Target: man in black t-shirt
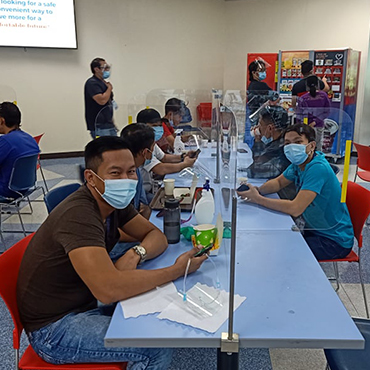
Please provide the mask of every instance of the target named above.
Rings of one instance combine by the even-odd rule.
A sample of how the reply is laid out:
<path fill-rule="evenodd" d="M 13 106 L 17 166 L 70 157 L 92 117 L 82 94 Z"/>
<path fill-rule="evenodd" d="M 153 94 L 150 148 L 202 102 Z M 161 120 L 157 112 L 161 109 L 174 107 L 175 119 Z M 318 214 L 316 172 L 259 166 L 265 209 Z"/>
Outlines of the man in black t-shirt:
<path fill-rule="evenodd" d="M 113 88 L 110 82 L 106 81 L 110 76 L 110 67 L 103 58 L 96 58 L 91 62 L 90 66 L 93 76 L 86 81 L 84 89 L 85 109 L 85 116 L 87 127 L 93 139 L 99 136 L 117 136 L 117 130 L 113 122 Z"/>
<path fill-rule="evenodd" d="M 307 93 L 306 80 L 306 78 L 312 75 L 313 75 L 313 63 L 311 60 L 307 60 L 301 63 L 301 72 L 303 76 L 303 78 L 299 81 L 294 84 L 292 90 L 292 107 L 295 108 L 296 106 L 297 101 L 297 97 L 298 97 L 306 93 Z M 320 90 L 326 92 L 330 90 L 330 88 L 326 81 L 326 77 L 323 77 L 323 80 L 319 79 Z"/>
<path fill-rule="evenodd" d="M 143 293 L 183 276 L 186 270 L 194 273 L 208 256 L 194 257 L 200 249 L 194 248 L 180 255 L 172 265 L 159 269 L 137 269 L 140 263 L 157 257 L 167 249 L 167 240 L 164 234 L 136 211 L 131 203 L 136 191 L 137 180 L 135 162 L 127 144 L 119 137 L 101 137 L 90 142 L 85 149 L 85 184 L 56 207 L 36 232 L 23 256 L 17 283 L 17 296 L 20 318 L 34 351 L 46 361 L 54 364 L 100 362 L 129 362 L 128 368 L 167 369 L 171 361 L 171 349 L 161 348 L 105 348 L 104 337 L 110 323 L 115 303 Z M 113 264 L 108 254 L 119 239 L 122 231 L 140 242 L 128 251 Z M 98 300 L 105 305 L 98 305 Z"/>

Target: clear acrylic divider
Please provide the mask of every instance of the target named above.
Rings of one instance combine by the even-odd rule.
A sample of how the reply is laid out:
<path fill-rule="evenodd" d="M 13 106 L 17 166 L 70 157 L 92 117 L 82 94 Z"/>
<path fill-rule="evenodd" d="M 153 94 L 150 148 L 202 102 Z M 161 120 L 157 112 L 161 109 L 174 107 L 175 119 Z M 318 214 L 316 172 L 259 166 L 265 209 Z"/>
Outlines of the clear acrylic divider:
<path fill-rule="evenodd" d="M 10 102 L 17 104 L 17 98 L 15 90 L 11 87 L 6 85 L 0 85 L 0 103 L 7 101 Z"/>

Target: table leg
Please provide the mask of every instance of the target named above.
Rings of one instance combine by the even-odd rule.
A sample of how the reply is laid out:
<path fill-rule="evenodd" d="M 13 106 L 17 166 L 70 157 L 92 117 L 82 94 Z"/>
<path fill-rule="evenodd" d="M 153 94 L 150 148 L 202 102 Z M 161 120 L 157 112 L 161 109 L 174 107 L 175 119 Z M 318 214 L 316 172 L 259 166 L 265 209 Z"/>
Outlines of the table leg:
<path fill-rule="evenodd" d="M 221 348 L 217 348 L 217 370 L 239 370 L 239 353 L 233 353 L 221 352 Z"/>

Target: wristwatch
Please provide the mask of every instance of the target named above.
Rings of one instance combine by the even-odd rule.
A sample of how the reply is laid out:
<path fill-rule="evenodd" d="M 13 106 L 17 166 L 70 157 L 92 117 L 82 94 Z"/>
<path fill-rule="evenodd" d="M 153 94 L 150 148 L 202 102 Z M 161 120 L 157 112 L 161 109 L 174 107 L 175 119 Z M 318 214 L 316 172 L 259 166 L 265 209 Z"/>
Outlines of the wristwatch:
<path fill-rule="evenodd" d="M 132 248 L 135 252 L 140 258 L 139 264 L 140 264 L 145 261 L 147 254 L 146 250 L 143 246 L 139 245 L 137 245 Z"/>

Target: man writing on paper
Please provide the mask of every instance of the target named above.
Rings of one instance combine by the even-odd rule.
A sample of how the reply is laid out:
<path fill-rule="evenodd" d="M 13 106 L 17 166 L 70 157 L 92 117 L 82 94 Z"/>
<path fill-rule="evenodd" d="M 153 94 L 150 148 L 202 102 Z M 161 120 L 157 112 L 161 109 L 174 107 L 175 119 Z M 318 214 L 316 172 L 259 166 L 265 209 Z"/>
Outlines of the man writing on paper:
<path fill-rule="evenodd" d="M 191 259 L 190 272 L 196 271 L 207 257 L 192 258 L 199 249 L 193 249 L 181 255 L 171 267 L 154 270 L 136 269 L 138 264 L 158 256 L 166 250 L 167 242 L 163 233 L 147 220 L 136 212 L 131 204 L 136 188 L 136 170 L 133 157 L 123 140 L 117 137 L 101 137 L 89 143 L 85 149 L 85 184 L 56 207 L 35 234 L 24 254 L 18 279 L 17 296 L 20 317 L 32 346 L 38 355 L 48 362 L 56 364 L 96 362 L 129 362 L 128 369 L 166 370 L 171 360 L 171 350 L 156 348 L 105 348 L 104 337 L 110 322 L 115 302 L 134 296 L 176 279 L 184 274 L 189 258 Z M 119 228 L 141 242 L 113 264 L 108 254 L 119 239 Z M 97 306 L 97 301 L 103 302 L 104 306 Z"/>

